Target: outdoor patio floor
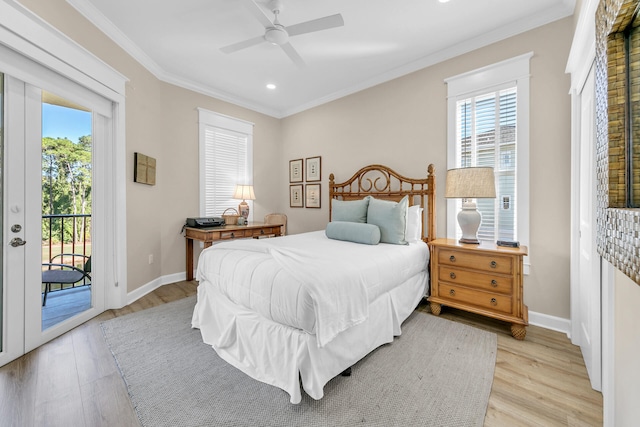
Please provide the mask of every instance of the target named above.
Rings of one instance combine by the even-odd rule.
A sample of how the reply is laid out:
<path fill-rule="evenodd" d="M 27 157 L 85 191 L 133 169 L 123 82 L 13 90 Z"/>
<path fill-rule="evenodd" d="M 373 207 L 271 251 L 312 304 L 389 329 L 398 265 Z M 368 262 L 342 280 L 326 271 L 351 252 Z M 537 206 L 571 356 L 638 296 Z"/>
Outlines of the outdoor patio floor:
<path fill-rule="evenodd" d="M 49 292 L 47 298 L 46 306 L 42 307 L 42 331 L 52 326 L 76 315 L 90 308 L 91 306 L 91 286 L 80 286 L 82 287 L 71 288 L 63 290 Z"/>

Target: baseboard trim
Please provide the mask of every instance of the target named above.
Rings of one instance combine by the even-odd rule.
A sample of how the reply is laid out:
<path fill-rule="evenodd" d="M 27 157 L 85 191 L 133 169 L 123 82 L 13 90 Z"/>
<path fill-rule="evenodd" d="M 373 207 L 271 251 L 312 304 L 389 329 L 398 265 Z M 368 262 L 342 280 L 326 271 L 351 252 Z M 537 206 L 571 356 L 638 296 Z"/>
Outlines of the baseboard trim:
<path fill-rule="evenodd" d="M 184 272 L 162 276 L 153 280 L 142 286 L 132 291 L 127 294 L 127 305 L 132 303 L 141 298 L 147 294 L 164 285 L 174 283 L 186 280 L 186 273 Z"/>
<path fill-rule="evenodd" d="M 571 320 L 540 313 L 534 312 L 529 312 L 529 324 L 547 329 L 565 333 L 570 340 L 571 337 Z"/>

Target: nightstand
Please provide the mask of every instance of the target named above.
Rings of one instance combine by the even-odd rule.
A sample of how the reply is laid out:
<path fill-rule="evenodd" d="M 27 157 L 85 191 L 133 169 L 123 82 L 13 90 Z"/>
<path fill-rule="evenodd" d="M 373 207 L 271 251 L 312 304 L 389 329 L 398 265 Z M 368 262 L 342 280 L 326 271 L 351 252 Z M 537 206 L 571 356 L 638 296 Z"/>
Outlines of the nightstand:
<path fill-rule="evenodd" d="M 429 243 L 431 251 L 431 292 L 428 298 L 433 315 L 439 315 L 443 305 L 483 315 L 511 323 L 511 334 L 516 339 L 521 340 L 525 339 L 528 322 L 528 308 L 523 302 L 523 258 L 528 253 L 526 247 L 514 248 L 499 247 L 495 243 L 485 242 L 478 244 L 462 244 L 453 239 L 436 239 Z"/>

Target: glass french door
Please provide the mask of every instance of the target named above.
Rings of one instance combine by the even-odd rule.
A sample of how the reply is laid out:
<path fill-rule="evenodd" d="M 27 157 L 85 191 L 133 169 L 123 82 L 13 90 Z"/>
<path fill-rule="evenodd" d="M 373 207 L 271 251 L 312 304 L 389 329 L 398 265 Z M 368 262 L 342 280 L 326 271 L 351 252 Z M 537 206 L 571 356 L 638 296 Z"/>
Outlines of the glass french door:
<path fill-rule="evenodd" d="M 4 74 L 0 72 L 0 242 L 4 241 L 3 233 L 4 225 L 3 214 L 4 184 L 3 175 L 4 167 L 1 166 L 4 164 L 4 125 Z M 3 300 L 4 294 L 4 290 L 3 285 L 4 281 L 3 266 L 4 262 L 0 262 L 0 354 L 4 353 L 3 352 L 4 306 Z M 4 260 L 4 245 L 0 245 L 0 260 Z"/>
<path fill-rule="evenodd" d="M 92 113 L 89 109 L 50 92 L 41 91 L 42 141 L 41 145 L 42 159 L 41 174 L 42 178 L 41 229 L 43 278 L 42 282 L 42 306 L 41 310 L 42 330 L 50 328 L 91 308 L 92 304 L 91 285 L 91 216 L 92 200 L 91 196 L 92 182 Z M 47 282 L 55 279 L 65 280 L 64 283 Z"/>
<path fill-rule="evenodd" d="M 42 78 L 37 86 L 5 73 L 2 82 L 2 100 L 0 114 L 2 118 L 0 180 L 2 200 L 0 236 L 2 240 L 0 275 L 0 366 L 77 326 L 104 311 L 103 284 L 93 280 L 93 271 L 102 265 L 91 250 L 93 245 L 91 193 L 95 160 L 93 137 L 97 127 L 98 134 L 104 134 L 108 120 L 92 108 L 92 95 L 82 96 L 84 89 L 60 77 Z M 43 271 L 60 268 L 60 264 L 68 265 L 65 271 L 87 271 L 78 282 L 43 284 Z"/>

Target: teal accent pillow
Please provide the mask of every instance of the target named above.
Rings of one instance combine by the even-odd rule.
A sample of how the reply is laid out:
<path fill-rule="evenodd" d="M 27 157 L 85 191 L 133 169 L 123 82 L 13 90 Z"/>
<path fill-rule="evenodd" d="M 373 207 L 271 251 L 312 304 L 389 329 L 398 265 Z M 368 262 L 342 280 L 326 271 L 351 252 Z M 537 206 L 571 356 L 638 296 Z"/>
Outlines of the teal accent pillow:
<path fill-rule="evenodd" d="M 367 223 L 377 225 L 380 229 L 381 236 L 380 241 L 384 243 L 407 245 L 408 243 L 405 238 L 408 203 L 408 197 L 406 196 L 397 202 L 376 199 L 372 197 L 369 202 L 367 216 Z"/>
<path fill-rule="evenodd" d="M 377 245 L 380 241 L 380 237 L 381 235 L 379 227 L 372 224 L 338 221 L 333 221 L 328 223 L 325 232 L 327 237 L 331 239 L 339 240 L 371 245 Z"/>
<path fill-rule="evenodd" d="M 340 221 L 360 223 L 367 223 L 367 210 L 370 197 L 368 196 L 360 200 L 347 201 L 339 200 L 332 200 L 331 221 Z"/>

